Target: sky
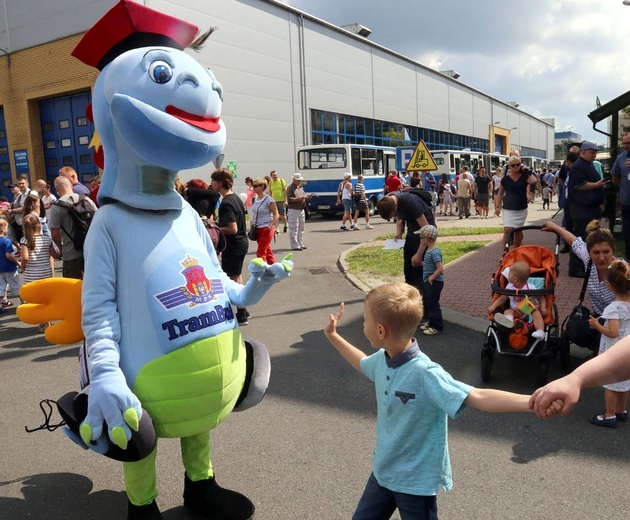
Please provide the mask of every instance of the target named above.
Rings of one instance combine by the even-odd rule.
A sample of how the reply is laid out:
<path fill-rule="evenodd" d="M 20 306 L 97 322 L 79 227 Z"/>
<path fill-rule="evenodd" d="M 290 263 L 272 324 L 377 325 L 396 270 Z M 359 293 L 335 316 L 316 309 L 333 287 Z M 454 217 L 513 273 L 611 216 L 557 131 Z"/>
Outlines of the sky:
<path fill-rule="evenodd" d="M 368 39 L 436 70 L 454 70 L 461 74 L 459 81 L 506 102 L 517 101 L 520 109 L 539 118 L 555 117 L 556 132 L 571 130 L 585 139 L 606 145 L 607 137 L 593 130 L 588 114 L 596 108 L 596 97 L 603 104 L 630 90 L 630 62 L 627 58 L 627 40 L 630 29 L 630 6 L 624 6 L 621 0 L 528 0 L 522 1 L 484 0 L 280 0 L 284 3 L 338 26 L 359 23 L 373 30 Z M 597 124 L 598 129 L 608 131 L 606 121 Z"/>

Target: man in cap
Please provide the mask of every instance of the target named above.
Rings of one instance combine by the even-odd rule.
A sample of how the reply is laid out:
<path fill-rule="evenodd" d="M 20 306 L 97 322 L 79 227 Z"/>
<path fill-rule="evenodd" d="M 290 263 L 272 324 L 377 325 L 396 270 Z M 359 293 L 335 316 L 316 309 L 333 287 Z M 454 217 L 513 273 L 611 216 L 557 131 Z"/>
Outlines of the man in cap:
<path fill-rule="evenodd" d="M 305 222 L 305 214 L 304 209 L 306 206 L 306 201 L 312 198 L 312 194 L 306 194 L 302 186 L 303 176 L 299 173 L 295 173 L 292 178 L 292 182 L 287 188 L 286 193 L 288 205 L 287 215 L 288 221 L 290 243 L 291 247 L 294 251 L 298 251 L 307 249 L 303 242 L 303 238 Z"/>
<path fill-rule="evenodd" d="M 593 165 L 597 152 L 600 148 L 592 142 L 586 141 L 580 145 L 580 156 L 573 164 L 569 172 L 568 189 L 568 197 L 571 218 L 573 223 L 573 235 L 586 239 L 586 227 L 590 221 L 600 219 L 603 210 L 604 198 L 604 187 L 606 183 L 599 175 Z M 569 263 L 569 276 L 583 278 L 585 275 L 583 262 L 573 253 L 571 253 Z"/>

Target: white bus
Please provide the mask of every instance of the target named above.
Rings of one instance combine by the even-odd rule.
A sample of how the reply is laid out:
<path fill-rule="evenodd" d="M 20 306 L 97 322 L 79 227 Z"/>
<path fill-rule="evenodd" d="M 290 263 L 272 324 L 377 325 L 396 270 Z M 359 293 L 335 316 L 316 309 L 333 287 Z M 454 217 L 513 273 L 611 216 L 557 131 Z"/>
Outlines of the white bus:
<path fill-rule="evenodd" d="M 383 188 L 386 176 L 388 172 L 395 169 L 395 148 L 352 144 L 325 144 L 300 147 L 297 152 L 298 171 L 304 178 L 304 183 L 307 193 L 313 193 L 317 195 L 309 201 L 308 206 L 309 211 L 319 213 L 326 216 L 333 216 L 338 212 L 343 210 L 343 206 L 337 206 L 337 198 L 338 188 L 346 172 L 352 173 L 354 185 L 359 174 L 364 175 L 364 182 L 371 215 L 374 212 L 378 198 L 383 192 Z"/>
<path fill-rule="evenodd" d="M 488 174 L 492 174 L 497 168 L 502 169 L 508 161 L 509 156 L 501 154 L 495 153 L 485 154 L 485 163 L 486 169 Z"/>
<path fill-rule="evenodd" d="M 522 164 L 532 171 L 536 171 L 539 169 L 545 168 L 548 166 L 549 160 L 538 157 L 532 156 L 521 156 L 521 160 Z"/>
<path fill-rule="evenodd" d="M 475 172 L 479 167 L 484 165 L 484 152 L 473 152 L 469 150 L 437 150 L 430 152 L 438 168 L 437 170 L 432 172 L 438 182 L 442 174 L 446 173 L 450 180 L 454 179 L 462 167 L 465 165 L 470 173 Z"/>

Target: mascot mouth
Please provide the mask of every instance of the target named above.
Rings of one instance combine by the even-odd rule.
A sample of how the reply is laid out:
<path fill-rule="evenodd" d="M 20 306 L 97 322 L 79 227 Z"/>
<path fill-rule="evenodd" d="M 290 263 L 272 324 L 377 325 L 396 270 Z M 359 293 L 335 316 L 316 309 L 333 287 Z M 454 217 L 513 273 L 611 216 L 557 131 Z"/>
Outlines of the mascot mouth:
<path fill-rule="evenodd" d="M 165 109 L 166 113 L 182 121 L 207 132 L 217 132 L 220 128 L 220 117 L 204 117 L 186 112 L 172 105 L 168 105 Z"/>

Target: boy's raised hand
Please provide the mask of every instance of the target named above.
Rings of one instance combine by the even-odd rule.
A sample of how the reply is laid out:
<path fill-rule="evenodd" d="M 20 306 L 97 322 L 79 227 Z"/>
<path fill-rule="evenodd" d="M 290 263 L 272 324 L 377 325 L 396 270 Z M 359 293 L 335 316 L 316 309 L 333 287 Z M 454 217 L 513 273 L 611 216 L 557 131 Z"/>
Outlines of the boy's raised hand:
<path fill-rule="evenodd" d="M 340 319 L 342 318 L 345 306 L 344 302 L 341 302 L 339 312 L 336 314 L 329 314 L 329 320 L 324 329 L 325 334 L 328 336 L 336 333 L 337 326 Z"/>

